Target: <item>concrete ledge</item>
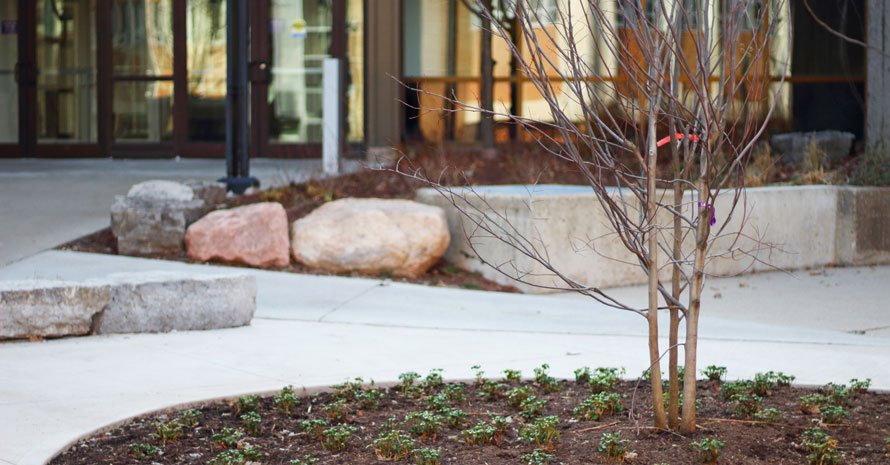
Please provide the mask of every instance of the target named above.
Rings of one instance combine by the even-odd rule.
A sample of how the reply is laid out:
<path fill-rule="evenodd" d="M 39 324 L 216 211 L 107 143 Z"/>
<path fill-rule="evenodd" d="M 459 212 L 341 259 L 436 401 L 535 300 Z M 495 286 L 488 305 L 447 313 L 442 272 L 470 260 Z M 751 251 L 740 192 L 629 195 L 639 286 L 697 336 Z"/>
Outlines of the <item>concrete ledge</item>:
<path fill-rule="evenodd" d="M 727 276 L 774 269 L 797 269 L 829 264 L 858 265 L 890 263 L 890 189 L 842 186 L 757 187 L 747 189 L 722 236 L 714 242 L 706 272 L 713 276 Z M 454 199 L 460 205 L 489 215 L 499 227 L 511 222 L 514 233 L 545 253 L 560 272 L 583 284 L 599 287 L 612 287 L 645 283 L 646 277 L 636 264 L 636 260 L 616 237 L 593 191 L 587 186 L 548 185 L 526 186 L 512 185 L 456 189 Z M 565 286 L 553 273 L 507 244 L 483 234 L 473 234 L 471 243 L 466 233 L 474 231 L 474 223 L 461 215 L 453 203 L 431 188 L 418 190 L 416 200 L 445 208 L 452 240 L 444 258 L 462 268 L 480 272 L 486 277 L 500 283 L 514 285 L 524 292 L 539 293 L 549 291 L 538 286 Z M 719 195 L 714 206 L 719 227 L 725 220 L 733 200 L 731 192 Z M 515 274 L 522 275 L 529 284 L 518 283 L 481 262 L 475 253 Z M 612 197 L 624 196 L 631 214 L 640 209 L 634 198 L 616 189 Z M 672 219 L 663 211 L 656 217 L 660 227 L 669 229 Z M 661 203 L 672 204 L 671 192 L 660 194 Z M 661 279 L 670 279 L 670 267 L 662 267 Z M 695 201 L 689 196 L 682 201 L 686 208 L 693 206 Z M 691 237 L 685 237 L 684 248 L 691 250 Z"/>
<path fill-rule="evenodd" d="M 103 279 L 80 282 L 36 280 L 20 281 L 0 281 L 0 338 L 56 337 L 77 335 L 119 333 L 162 332 L 177 330 L 197 330 L 235 327 L 249 324 L 256 309 L 256 278 L 249 275 L 209 276 L 164 272 L 114 274 Z"/>

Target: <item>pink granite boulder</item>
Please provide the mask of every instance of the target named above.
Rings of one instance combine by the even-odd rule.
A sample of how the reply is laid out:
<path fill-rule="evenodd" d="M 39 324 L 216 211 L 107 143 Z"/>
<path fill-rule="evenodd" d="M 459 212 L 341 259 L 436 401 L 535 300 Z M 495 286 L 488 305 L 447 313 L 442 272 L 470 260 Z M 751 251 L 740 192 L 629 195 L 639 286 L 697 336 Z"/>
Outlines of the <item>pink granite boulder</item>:
<path fill-rule="evenodd" d="M 289 265 L 289 248 L 288 225 L 286 213 L 281 204 L 266 202 L 239 207 L 227 210 L 220 210 L 211 212 L 188 227 L 185 237 L 186 250 L 189 257 L 203 261 L 214 259 L 236 262 L 258 267 L 275 266 L 283 267 Z"/>

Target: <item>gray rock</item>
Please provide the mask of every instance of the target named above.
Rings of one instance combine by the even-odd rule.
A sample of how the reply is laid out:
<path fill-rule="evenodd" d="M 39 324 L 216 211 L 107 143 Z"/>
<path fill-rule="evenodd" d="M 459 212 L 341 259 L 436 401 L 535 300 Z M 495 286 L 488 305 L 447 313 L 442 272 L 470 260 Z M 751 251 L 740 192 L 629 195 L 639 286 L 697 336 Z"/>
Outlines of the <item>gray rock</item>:
<path fill-rule="evenodd" d="M 204 213 L 204 200 L 174 201 L 116 196 L 111 208 L 111 220 L 112 232 L 117 239 L 119 253 L 127 255 L 140 255 L 160 253 L 179 253 L 184 250 L 184 240 L 186 228 Z"/>
<path fill-rule="evenodd" d="M 111 290 L 107 284 L 95 283 L 90 284 L 43 280 L 29 280 L 27 281 L 0 281 L 0 338 L 54 337 L 73 335 L 84 335 L 90 333 L 94 315 L 101 313 L 110 304 Z"/>
<path fill-rule="evenodd" d="M 790 133 L 771 136 L 771 144 L 774 150 L 781 154 L 781 160 L 785 163 L 799 165 L 804 161 L 812 143 L 824 158 L 823 161 L 832 164 L 842 160 L 850 155 L 855 136 L 848 132 L 830 130 L 824 131 L 801 133 Z"/>
<path fill-rule="evenodd" d="M 127 198 L 154 201 L 164 201 L 185 202 L 193 200 L 195 197 L 193 190 L 187 185 L 177 182 L 165 180 L 150 180 L 133 185 L 127 193 Z"/>
<path fill-rule="evenodd" d="M 205 212 L 209 211 L 213 209 L 224 201 L 226 197 L 226 185 L 223 183 L 212 181 L 188 180 L 181 183 L 191 188 L 194 193 L 195 198 L 203 200 L 205 204 Z"/>
<path fill-rule="evenodd" d="M 96 318 L 94 329 L 97 334 L 118 333 L 165 332 L 175 330 L 200 330 L 235 327 L 249 324 L 256 309 L 256 279 L 250 275 L 207 276 L 179 273 L 155 272 L 151 273 L 125 273 L 108 276 L 112 291 L 108 308 Z"/>
<path fill-rule="evenodd" d="M 0 338 L 56 337 L 64 336 L 113 333 L 162 332 L 176 330 L 202 330 L 235 327 L 249 324 L 256 309 L 256 279 L 246 274 L 211 276 L 163 272 L 113 274 L 105 279 L 76 282 L 40 280 L 18 281 L 0 281 Z"/>

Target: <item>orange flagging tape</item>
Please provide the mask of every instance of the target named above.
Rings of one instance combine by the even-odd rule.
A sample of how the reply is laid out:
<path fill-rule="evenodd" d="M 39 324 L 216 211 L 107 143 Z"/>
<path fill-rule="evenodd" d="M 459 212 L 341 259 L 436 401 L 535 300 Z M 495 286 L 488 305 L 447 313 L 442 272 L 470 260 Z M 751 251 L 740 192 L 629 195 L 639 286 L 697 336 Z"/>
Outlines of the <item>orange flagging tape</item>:
<path fill-rule="evenodd" d="M 668 143 L 673 139 L 680 140 L 687 136 L 680 133 L 678 133 L 673 136 L 668 136 L 662 139 L 657 142 L 657 147 L 661 147 Z M 697 134 L 689 135 L 689 139 L 696 142 L 699 138 Z"/>

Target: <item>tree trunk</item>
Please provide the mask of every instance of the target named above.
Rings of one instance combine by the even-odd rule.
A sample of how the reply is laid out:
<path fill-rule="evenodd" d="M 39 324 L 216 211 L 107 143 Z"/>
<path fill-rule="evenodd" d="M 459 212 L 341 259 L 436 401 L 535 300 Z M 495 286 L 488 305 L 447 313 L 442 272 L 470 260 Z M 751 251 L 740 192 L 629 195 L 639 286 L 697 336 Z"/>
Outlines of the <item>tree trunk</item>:
<path fill-rule="evenodd" d="M 678 368 L 678 349 L 679 309 L 674 305 L 670 305 L 669 345 L 669 390 L 668 423 L 671 429 L 676 429 L 679 425 L 679 391 Z M 683 232 L 681 218 L 679 212 L 681 211 L 683 191 L 681 183 L 675 182 L 673 186 L 674 204 L 675 213 L 673 217 L 673 231 L 674 239 L 673 246 L 672 297 L 679 302 L 681 290 L 681 275 L 679 265 L 682 255 L 682 236 Z M 681 168 L 679 151 L 674 143 L 671 143 L 673 163 L 674 178 L 679 180 Z M 671 126 L 671 134 L 674 134 L 676 130 L 673 123 Z"/>
<path fill-rule="evenodd" d="M 648 311 L 650 370 L 650 377 L 652 388 L 652 397 L 654 416 L 654 426 L 658 429 L 667 429 L 667 424 L 664 407 L 660 365 L 660 355 L 658 337 L 658 286 L 657 239 L 658 231 L 656 227 L 656 190 L 657 168 L 657 155 L 655 121 L 655 114 L 654 109 L 650 108 L 648 126 L 647 208 L 649 229 L 647 250 L 648 270 Z"/>
<path fill-rule="evenodd" d="M 485 156 L 493 156 L 495 146 L 493 120 L 493 72 L 494 64 L 492 54 L 492 37 L 490 17 L 492 6 L 492 0 L 481 0 L 481 4 L 485 9 L 480 16 L 481 23 L 480 60 L 480 74 L 481 78 L 480 103 L 482 111 L 479 127 L 479 137 Z"/>
<path fill-rule="evenodd" d="M 694 433 L 696 428 L 696 387 L 695 383 L 697 348 L 697 340 L 698 322 L 704 276 L 704 271 L 711 217 L 713 211 L 710 203 L 710 187 L 706 180 L 708 165 L 705 145 L 698 149 L 702 151 L 700 156 L 701 164 L 701 175 L 698 182 L 699 203 L 697 204 L 698 212 L 698 223 L 696 229 L 696 245 L 693 268 L 692 284 L 689 290 L 690 298 L 686 318 L 686 334 L 684 350 L 685 354 L 685 370 L 683 394 L 684 398 L 680 428 L 681 432 L 687 434 Z"/>

